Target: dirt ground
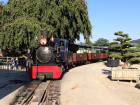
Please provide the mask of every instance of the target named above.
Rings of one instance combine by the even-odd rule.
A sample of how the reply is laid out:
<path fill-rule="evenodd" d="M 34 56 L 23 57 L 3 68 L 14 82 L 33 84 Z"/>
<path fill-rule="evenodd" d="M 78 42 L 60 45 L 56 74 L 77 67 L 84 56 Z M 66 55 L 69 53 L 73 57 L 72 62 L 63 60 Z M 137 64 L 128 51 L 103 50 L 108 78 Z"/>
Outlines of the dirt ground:
<path fill-rule="evenodd" d="M 62 79 L 61 84 L 61 95 L 60 97 L 61 101 L 61 105 L 140 105 L 140 88 L 136 82 L 130 83 L 130 81 L 124 81 L 116 82 L 118 81 L 113 81 L 110 79 L 111 73 L 111 67 L 104 66 L 106 62 L 98 62 L 100 63 L 95 63 L 77 67 L 74 68 L 69 70 L 70 71 L 66 73 Z M 140 69 L 140 65 L 134 65 L 131 67 L 136 67 Z"/>

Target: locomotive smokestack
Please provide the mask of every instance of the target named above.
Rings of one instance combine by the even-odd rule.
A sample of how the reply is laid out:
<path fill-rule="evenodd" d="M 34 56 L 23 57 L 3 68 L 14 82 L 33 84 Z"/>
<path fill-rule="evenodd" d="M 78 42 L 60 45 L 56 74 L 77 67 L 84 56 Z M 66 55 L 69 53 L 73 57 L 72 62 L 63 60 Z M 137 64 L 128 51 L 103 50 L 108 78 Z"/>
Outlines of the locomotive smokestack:
<path fill-rule="evenodd" d="M 41 35 L 43 35 L 43 37 L 47 39 L 47 37 L 49 33 L 49 31 L 43 30 L 41 30 Z"/>

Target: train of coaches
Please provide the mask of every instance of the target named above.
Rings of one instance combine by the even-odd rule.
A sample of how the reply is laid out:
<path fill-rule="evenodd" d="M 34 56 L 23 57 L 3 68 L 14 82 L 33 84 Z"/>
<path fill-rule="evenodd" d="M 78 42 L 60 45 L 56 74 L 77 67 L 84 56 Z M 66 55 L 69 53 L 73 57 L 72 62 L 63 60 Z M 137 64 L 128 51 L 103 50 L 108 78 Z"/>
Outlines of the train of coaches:
<path fill-rule="evenodd" d="M 40 44 L 36 45 L 33 52 L 33 62 L 34 62 L 29 69 L 29 77 L 33 79 L 40 78 L 53 79 L 57 79 L 61 77 L 63 71 L 64 71 L 72 67 L 73 67 L 74 64 L 84 64 L 88 61 L 92 62 L 93 61 L 101 59 L 107 59 L 108 57 L 108 53 L 74 53 L 74 50 L 76 50 L 80 47 L 85 47 L 89 48 L 91 46 L 81 46 L 73 44 L 69 44 L 67 40 L 63 39 L 54 38 L 53 35 L 51 38 L 47 38 L 48 32 L 44 30 L 40 32 L 43 36 L 44 37 L 40 39 Z"/>

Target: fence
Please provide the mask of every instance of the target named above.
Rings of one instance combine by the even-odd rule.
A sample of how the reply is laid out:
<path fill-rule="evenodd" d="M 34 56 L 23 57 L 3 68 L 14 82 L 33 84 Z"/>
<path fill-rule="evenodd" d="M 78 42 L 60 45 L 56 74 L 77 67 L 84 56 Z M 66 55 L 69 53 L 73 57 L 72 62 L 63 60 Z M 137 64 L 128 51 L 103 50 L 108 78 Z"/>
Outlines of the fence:
<path fill-rule="evenodd" d="M 24 59 L 18 59 L 15 57 L 0 57 L 0 74 L 4 74 L 2 73 L 6 74 L 15 73 L 28 72 L 28 67 L 30 66 L 26 66 L 26 60 Z"/>

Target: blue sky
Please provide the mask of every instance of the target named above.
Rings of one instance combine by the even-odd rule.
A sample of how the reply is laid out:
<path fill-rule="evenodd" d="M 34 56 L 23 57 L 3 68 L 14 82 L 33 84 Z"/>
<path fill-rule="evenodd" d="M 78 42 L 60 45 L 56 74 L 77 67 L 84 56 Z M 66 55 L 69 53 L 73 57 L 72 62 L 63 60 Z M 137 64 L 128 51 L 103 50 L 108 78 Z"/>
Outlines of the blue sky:
<path fill-rule="evenodd" d="M 133 40 L 138 39 L 140 38 L 140 0 L 86 0 L 88 4 L 88 8 L 89 18 L 91 22 L 93 28 L 92 29 L 92 35 L 94 37 L 90 40 L 93 42 L 99 39 L 100 38 L 104 38 L 109 40 L 110 42 L 117 37 L 114 34 L 114 32 L 121 31 L 125 32 L 123 33 L 128 33 L 129 35 Z M 82 39 L 81 40 L 82 42 Z"/>
<path fill-rule="evenodd" d="M 116 37 L 114 34 L 114 32 L 121 31 L 125 32 L 123 33 L 128 33 L 129 35 L 133 40 L 140 39 L 140 0 L 86 0 L 88 4 L 88 8 L 89 18 L 93 28 L 92 29 L 92 35 L 91 42 L 93 42 L 99 39 L 100 38 L 108 39 L 111 43 Z M 81 34 L 80 41 L 81 42 L 85 42 Z M 5 3 L 9 0 L 0 0 L 5 2 Z M 79 42 L 78 40 L 77 42 Z"/>

